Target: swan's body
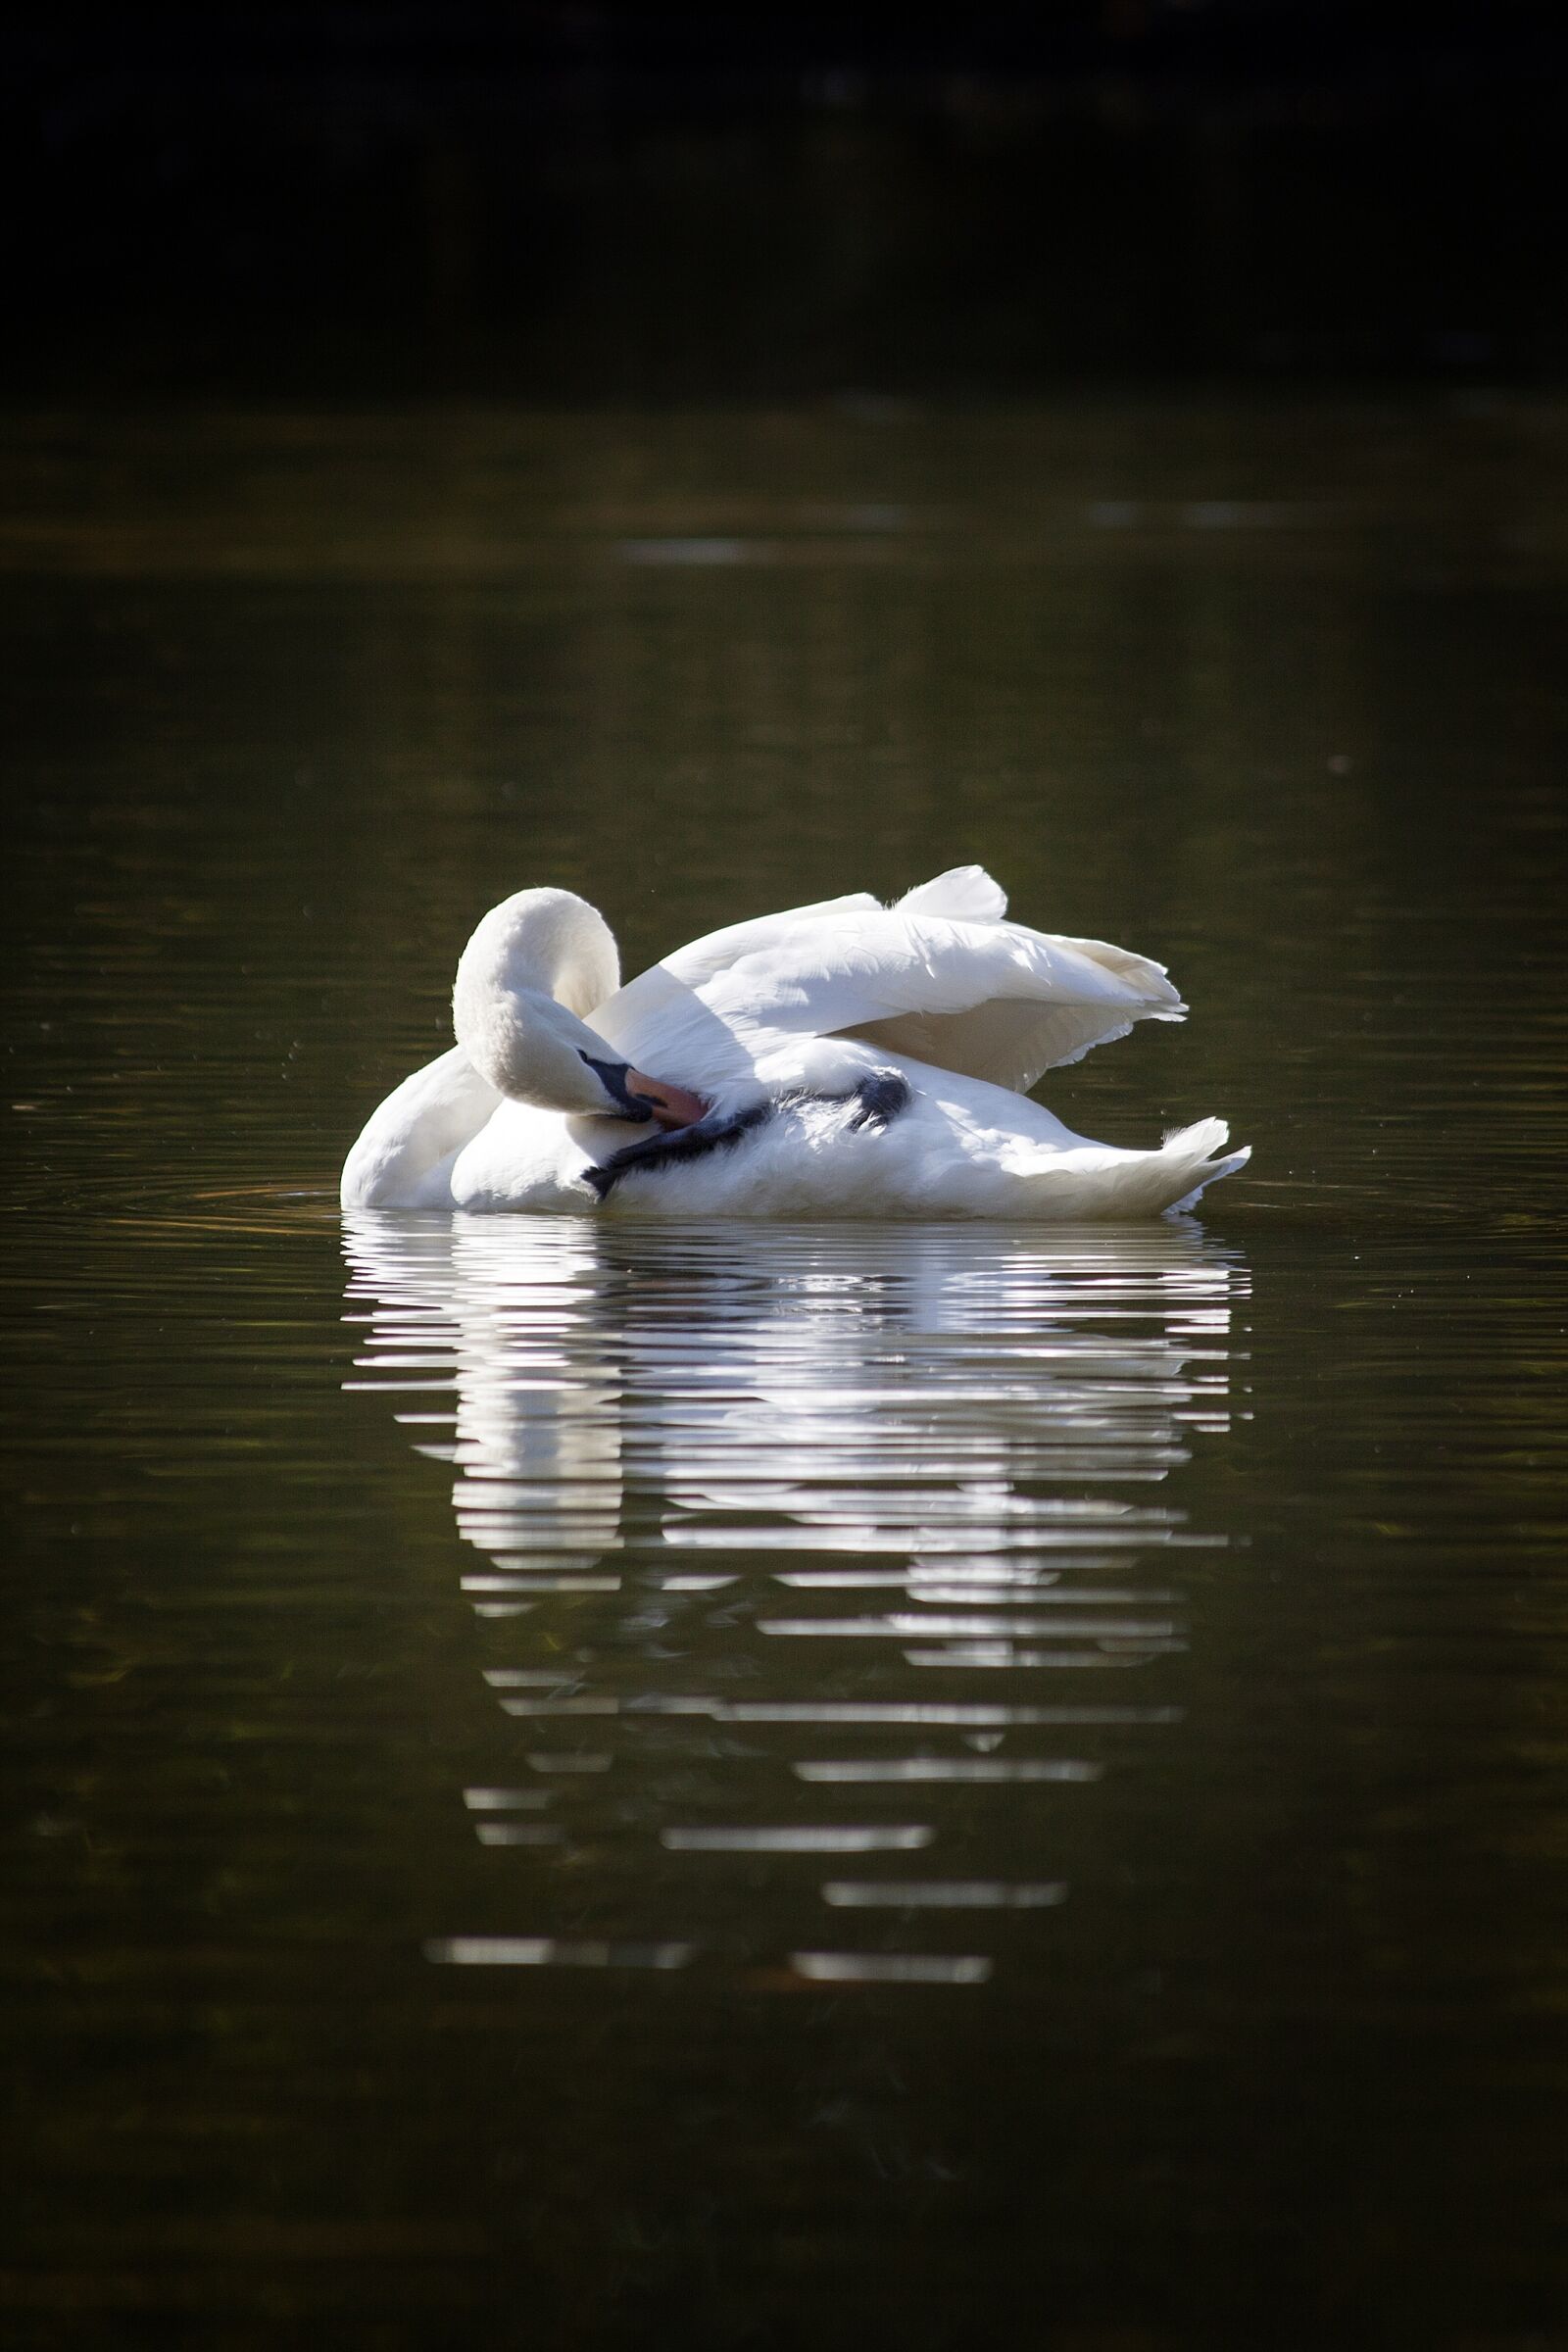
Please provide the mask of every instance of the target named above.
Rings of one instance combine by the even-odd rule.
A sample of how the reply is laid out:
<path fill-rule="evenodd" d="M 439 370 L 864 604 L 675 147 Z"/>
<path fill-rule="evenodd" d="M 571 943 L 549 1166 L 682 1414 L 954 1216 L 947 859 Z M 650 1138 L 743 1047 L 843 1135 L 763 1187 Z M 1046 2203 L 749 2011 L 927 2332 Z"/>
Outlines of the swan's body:
<path fill-rule="evenodd" d="M 1191 1204 L 1204 1186 L 1244 1164 L 1215 1118 L 1169 1136 L 1158 1151 L 1128 1151 L 1080 1138 L 1021 1090 L 1146 1018 L 1179 1020 L 1186 1010 L 1160 966 L 1104 943 L 1050 937 L 1004 921 L 1005 899 L 991 878 L 972 866 L 939 877 L 888 909 L 862 894 L 731 927 L 681 950 L 620 989 L 613 939 L 594 909 L 568 892 L 523 891 L 486 915 L 461 960 L 454 1002 L 458 1045 L 405 1081 L 372 1116 L 344 1166 L 344 1207 L 653 1213 L 672 1217 L 842 1215 L 1120 1219 Z"/>

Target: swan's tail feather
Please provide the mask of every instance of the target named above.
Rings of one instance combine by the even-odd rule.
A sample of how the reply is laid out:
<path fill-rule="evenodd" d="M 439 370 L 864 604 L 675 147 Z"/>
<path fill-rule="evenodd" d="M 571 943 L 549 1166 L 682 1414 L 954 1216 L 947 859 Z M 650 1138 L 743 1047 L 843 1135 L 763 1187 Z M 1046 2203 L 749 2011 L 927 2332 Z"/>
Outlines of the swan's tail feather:
<path fill-rule="evenodd" d="M 1167 1130 L 1162 1138 L 1162 1150 L 1196 1151 L 1208 1154 L 1220 1149 L 1229 1141 L 1228 1124 L 1221 1118 L 1212 1116 L 1193 1123 L 1185 1128 Z"/>
<path fill-rule="evenodd" d="M 1168 1134 L 1159 1150 L 1125 1152 L 1098 1146 L 1052 1155 L 1032 1176 L 1033 1206 L 1027 1213 L 1094 1219 L 1121 1220 L 1191 1208 L 1206 1187 L 1245 1165 L 1250 1154 L 1248 1147 L 1227 1152 L 1228 1130 L 1222 1119 L 1210 1118 Z"/>
<path fill-rule="evenodd" d="M 1213 1163 L 1203 1174 L 1200 1181 L 1190 1191 L 1171 1204 L 1171 1213 L 1189 1210 L 1197 1205 L 1206 1186 L 1236 1172 L 1246 1165 L 1251 1156 L 1251 1148 L 1247 1146 Z"/>
<path fill-rule="evenodd" d="M 1183 1211 L 1196 1205 L 1206 1186 L 1242 1168 L 1251 1156 L 1250 1145 L 1220 1156 L 1230 1135 L 1226 1121 L 1213 1116 L 1166 1135 L 1156 1159 L 1170 1162 L 1172 1175 L 1186 1168 L 1198 1181 L 1167 1205 L 1171 1211 Z"/>

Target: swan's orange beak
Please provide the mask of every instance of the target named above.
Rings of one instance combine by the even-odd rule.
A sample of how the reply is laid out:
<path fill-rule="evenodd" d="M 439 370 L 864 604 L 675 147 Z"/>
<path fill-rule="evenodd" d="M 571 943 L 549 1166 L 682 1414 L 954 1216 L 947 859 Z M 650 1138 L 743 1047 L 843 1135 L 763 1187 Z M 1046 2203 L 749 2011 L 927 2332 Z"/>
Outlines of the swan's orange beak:
<path fill-rule="evenodd" d="M 707 1114 L 710 1105 L 704 1099 L 684 1089 L 650 1077 L 635 1070 L 628 1070 L 625 1083 L 629 1096 L 646 1100 L 650 1106 L 650 1115 L 664 1129 L 677 1129 L 695 1124 Z"/>

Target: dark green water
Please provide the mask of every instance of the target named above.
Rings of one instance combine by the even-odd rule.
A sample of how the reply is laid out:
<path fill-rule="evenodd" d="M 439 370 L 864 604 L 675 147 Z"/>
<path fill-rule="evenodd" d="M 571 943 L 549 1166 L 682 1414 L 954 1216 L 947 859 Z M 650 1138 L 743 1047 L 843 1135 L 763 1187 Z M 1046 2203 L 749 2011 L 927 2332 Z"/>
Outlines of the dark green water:
<path fill-rule="evenodd" d="M 8 2346 L 890 2346 L 1559 2345 L 1568 2327 L 1568 1580 L 1563 1540 L 1563 410 L 1505 397 L 1423 406 L 1090 406 L 952 415 L 872 403 L 782 415 L 32 417 L 7 435 L 0 576 L 9 644 L 9 1658 L 2 2334 Z M 367 1109 L 443 1036 L 452 961 L 479 911 L 524 882 L 566 882 L 604 906 L 631 967 L 722 918 L 862 885 L 887 893 L 970 857 L 1000 873 L 1023 920 L 1118 939 L 1171 962 L 1194 1019 L 1130 1039 L 1043 1090 L 1077 1125 L 1125 1143 L 1219 1111 L 1256 1156 L 1195 1219 L 1131 1231 L 748 1228 L 336 1216 L 335 1169 Z"/>

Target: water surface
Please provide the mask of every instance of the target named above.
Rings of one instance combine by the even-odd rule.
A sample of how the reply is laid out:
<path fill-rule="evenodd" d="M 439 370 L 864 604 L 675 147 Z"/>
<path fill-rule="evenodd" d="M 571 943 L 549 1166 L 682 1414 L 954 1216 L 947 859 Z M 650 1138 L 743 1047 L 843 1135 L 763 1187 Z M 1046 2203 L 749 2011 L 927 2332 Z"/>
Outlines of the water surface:
<path fill-rule="evenodd" d="M 1560 409 L 1503 397 L 1429 406 L 1092 405 L 960 415 L 887 405 L 643 419 L 488 413 L 25 418 L 9 437 L 0 571 L 12 661 L 11 1398 L 4 1417 L 14 1753 L 4 1914 L 11 2167 L 0 2281 L 9 2343 L 356 2346 L 695 2344 L 1547 2344 L 1564 2327 L 1563 1426 Z M 1042 1090 L 1074 1124 L 1128 1144 L 1216 1110 L 1256 1158 L 1190 1218 L 1127 1232 L 337 1217 L 335 1167 L 368 1107 L 444 1038 L 444 993 L 466 929 L 503 890 L 555 879 L 605 906 L 632 966 L 718 919 L 859 885 L 889 893 L 971 856 L 999 871 L 1025 920 L 1120 939 L 1172 964 L 1193 1022 L 1135 1036 Z"/>

